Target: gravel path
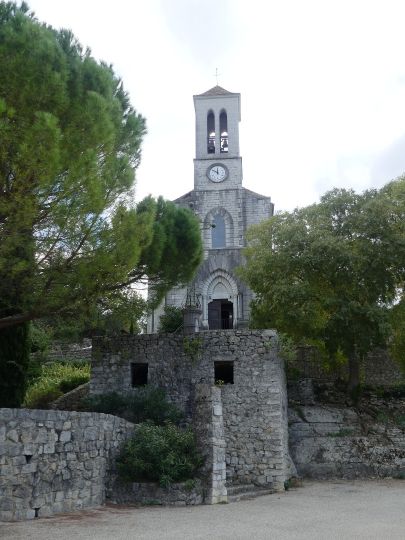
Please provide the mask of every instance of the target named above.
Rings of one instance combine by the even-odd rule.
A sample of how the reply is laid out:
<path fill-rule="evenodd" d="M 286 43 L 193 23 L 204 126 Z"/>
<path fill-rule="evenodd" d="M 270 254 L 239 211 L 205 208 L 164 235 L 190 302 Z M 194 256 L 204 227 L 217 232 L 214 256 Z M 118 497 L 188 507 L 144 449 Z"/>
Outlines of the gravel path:
<path fill-rule="evenodd" d="M 312 540 L 356 539 L 379 540 L 405 540 L 405 480 L 381 480 L 377 481 L 351 481 L 305 482 L 303 486 L 284 493 L 265 496 L 256 499 L 225 505 L 173 508 L 151 507 L 134 508 L 119 506 L 110 506 L 84 512 L 24 522 L 0 524 L 0 540 L 67 540 L 86 539 L 109 540 L 145 539 L 174 540 L 260 540 L 265 539 L 284 540 L 305 539 Z"/>

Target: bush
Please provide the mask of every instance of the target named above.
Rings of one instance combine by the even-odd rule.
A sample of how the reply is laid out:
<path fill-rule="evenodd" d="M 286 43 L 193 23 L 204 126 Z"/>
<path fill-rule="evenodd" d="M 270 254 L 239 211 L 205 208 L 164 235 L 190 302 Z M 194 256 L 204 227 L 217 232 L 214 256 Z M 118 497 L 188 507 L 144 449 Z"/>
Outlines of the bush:
<path fill-rule="evenodd" d="M 183 314 L 182 309 L 174 306 L 165 306 L 163 315 L 160 317 L 158 333 L 171 333 L 175 332 L 183 326 Z"/>
<path fill-rule="evenodd" d="M 41 357 L 45 357 L 51 343 L 51 333 L 50 329 L 43 324 L 39 322 L 31 322 L 30 327 L 30 345 L 31 353 L 38 353 Z"/>
<path fill-rule="evenodd" d="M 172 483 L 189 480 L 194 477 L 202 463 L 202 459 L 197 450 L 194 434 L 190 429 L 183 430 L 171 424 L 160 426 L 145 423 L 141 424 L 135 435 L 124 446 L 117 460 L 118 474 L 126 482 L 141 481 L 148 481 L 159 482 L 161 486 L 166 487 Z"/>
<path fill-rule="evenodd" d="M 84 372 L 80 372 L 76 374 L 72 373 L 69 377 L 63 379 L 59 384 L 59 389 L 65 394 L 76 388 L 81 385 L 87 383 L 89 380 L 89 373 Z"/>
<path fill-rule="evenodd" d="M 40 376 L 33 381 L 26 391 L 24 402 L 24 406 L 30 408 L 48 408 L 50 403 L 65 393 L 88 381 L 90 377 L 90 365 L 87 363 L 68 363 L 56 362 L 58 363 L 42 364 Z"/>
<path fill-rule="evenodd" d="M 168 422 L 176 424 L 181 421 L 183 416 L 180 410 L 174 405 L 168 402 L 164 391 L 160 389 L 146 386 L 132 393 L 120 394 L 113 392 L 92 397 L 83 400 L 83 406 L 86 410 L 116 415 L 122 417 L 131 422 L 135 423 L 139 423 L 148 421 L 158 425 L 162 425 Z"/>

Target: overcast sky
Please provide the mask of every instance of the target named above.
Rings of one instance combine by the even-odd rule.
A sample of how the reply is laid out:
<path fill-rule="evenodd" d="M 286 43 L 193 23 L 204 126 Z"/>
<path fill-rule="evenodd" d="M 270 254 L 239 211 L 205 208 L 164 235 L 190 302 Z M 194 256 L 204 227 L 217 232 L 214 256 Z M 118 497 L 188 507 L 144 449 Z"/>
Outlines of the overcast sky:
<path fill-rule="evenodd" d="M 386 0 L 304 0 L 27 0 L 39 19 L 57 27 L 70 28 L 83 45 L 90 47 L 94 56 L 113 65 L 130 95 L 133 106 L 147 119 L 148 133 L 144 141 L 142 162 L 137 172 L 137 201 L 149 193 L 173 199 L 193 189 L 193 160 L 195 152 L 193 94 L 202 93 L 216 84 L 214 74 L 217 66 L 220 73 L 219 84 L 231 92 L 240 92 L 242 112 L 240 132 L 245 187 L 271 197 L 278 211 L 316 202 L 325 191 L 335 186 L 353 188 L 357 190 L 381 186 L 405 171 L 405 43 L 404 36 L 405 2 Z"/>

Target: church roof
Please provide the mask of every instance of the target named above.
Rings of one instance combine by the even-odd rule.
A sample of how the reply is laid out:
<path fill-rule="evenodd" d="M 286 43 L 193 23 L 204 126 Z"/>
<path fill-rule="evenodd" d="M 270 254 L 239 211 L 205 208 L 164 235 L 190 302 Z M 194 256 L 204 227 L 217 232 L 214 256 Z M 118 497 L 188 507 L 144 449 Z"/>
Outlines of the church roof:
<path fill-rule="evenodd" d="M 210 96 L 229 95 L 235 95 L 234 93 L 230 92 L 218 85 L 217 85 L 205 92 L 197 95 L 200 96 Z"/>

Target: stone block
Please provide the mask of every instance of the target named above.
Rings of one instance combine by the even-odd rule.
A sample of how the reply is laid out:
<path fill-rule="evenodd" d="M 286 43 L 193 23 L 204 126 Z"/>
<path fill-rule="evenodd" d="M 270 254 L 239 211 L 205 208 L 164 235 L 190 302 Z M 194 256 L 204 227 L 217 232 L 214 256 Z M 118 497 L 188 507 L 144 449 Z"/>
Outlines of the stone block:
<path fill-rule="evenodd" d="M 17 431 L 18 430 L 13 429 L 9 431 L 8 430 L 6 438 L 11 441 L 15 443 L 18 443 L 19 441 L 19 435 Z"/>
<path fill-rule="evenodd" d="M 32 463 L 32 462 L 27 464 L 22 467 L 21 472 L 24 474 L 28 474 L 35 473 L 37 470 L 37 463 Z"/>
<path fill-rule="evenodd" d="M 13 511 L 12 510 L 6 511 L 4 511 L 0 509 L 0 521 L 9 522 L 10 522 L 15 520 L 15 515 Z"/>
<path fill-rule="evenodd" d="M 30 509 L 25 510 L 25 519 L 30 520 L 35 518 L 36 517 L 34 509 L 28 508 Z"/>
<path fill-rule="evenodd" d="M 59 436 L 59 441 L 65 443 L 70 441 L 72 437 L 72 435 L 71 431 L 62 431 Z"/>

